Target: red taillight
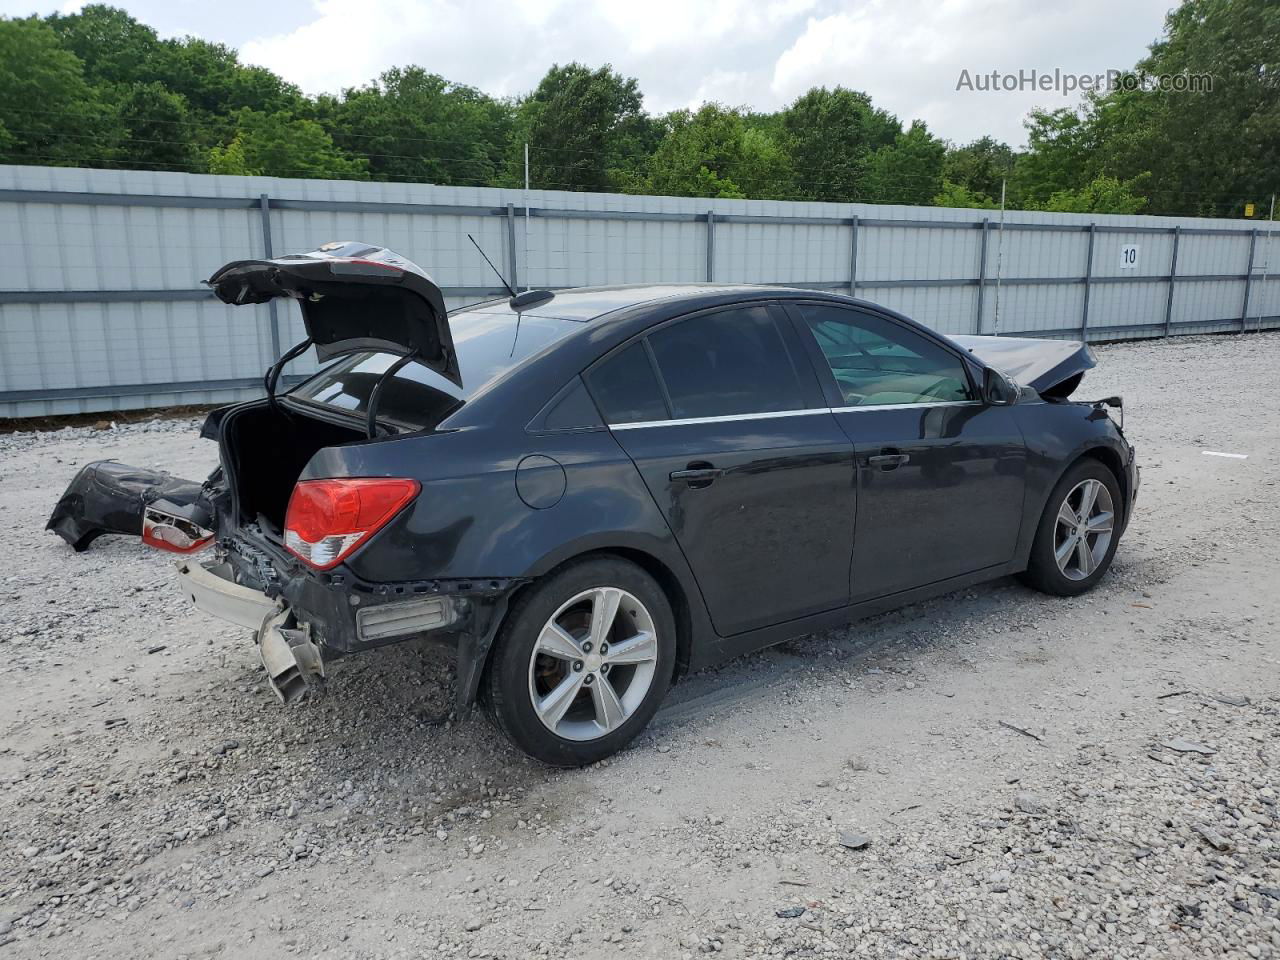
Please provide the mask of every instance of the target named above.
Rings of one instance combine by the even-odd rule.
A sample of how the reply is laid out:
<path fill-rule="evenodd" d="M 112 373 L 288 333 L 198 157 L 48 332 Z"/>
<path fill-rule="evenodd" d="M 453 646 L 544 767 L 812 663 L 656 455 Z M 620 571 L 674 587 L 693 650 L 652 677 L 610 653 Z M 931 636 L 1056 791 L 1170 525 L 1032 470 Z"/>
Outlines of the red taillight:
<path fill-rule="evenodd" d="M 420 493 L 420 484 L 415 480 L 404 478 L 350 478 L 303 481 L 295 486 L 287 510 L 285 524 L 285 545 L 291 552 L 310 565 L 321 570 L 330 569 L 339 563 L 360 544 L 388 522 Z"/>

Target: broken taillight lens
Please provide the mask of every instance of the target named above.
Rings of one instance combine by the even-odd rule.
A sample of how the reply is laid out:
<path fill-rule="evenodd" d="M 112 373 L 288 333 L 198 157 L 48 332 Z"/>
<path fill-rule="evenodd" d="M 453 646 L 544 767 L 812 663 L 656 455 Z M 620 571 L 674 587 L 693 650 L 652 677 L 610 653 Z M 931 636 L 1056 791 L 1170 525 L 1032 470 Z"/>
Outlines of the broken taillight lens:
<path fill-rule="evenodd" d="M 291 552 L 316 569 L 326 570 L 336 566 L 415 498 L 421 489 L 418 481 L 406 478 L 348 478 L 302 481 L 295 486 L 287 510 L 285 524 L 285 545 Z"/>

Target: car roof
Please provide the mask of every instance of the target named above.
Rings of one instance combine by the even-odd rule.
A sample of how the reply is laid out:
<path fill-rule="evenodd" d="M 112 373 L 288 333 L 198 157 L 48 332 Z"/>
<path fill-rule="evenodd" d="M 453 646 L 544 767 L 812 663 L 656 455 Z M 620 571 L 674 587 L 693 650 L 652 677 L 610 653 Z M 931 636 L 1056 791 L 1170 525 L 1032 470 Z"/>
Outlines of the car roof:
<path fill-rule="evenodd" d="M 585 322 L 613 312 L 642 304 L 676 299 L 689 300 L 740 294 L 744 297 L 754 297 L 785 294 L 790 296 L 817 292 L 777 285 L 693 283 L 635 284 L 571 288 L 555 291 L 552 299 L 523 311 L 524 315 Z M 514 312 L 505 298 L 481 303 L 464 309 L 493 313 Z"/>

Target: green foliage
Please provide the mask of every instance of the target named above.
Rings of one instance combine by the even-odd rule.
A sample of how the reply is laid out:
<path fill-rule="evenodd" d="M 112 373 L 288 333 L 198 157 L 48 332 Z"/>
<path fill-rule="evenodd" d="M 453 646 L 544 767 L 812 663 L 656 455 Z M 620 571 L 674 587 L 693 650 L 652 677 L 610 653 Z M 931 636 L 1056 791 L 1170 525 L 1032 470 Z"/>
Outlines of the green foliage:
<path fill-rule="evenodd" d="M 67 15 L 53 14 L 46 21 L 60 37 L 64 48 L 77 56 L 83 64 L 85 80 L 94 85 L 106 85 L 146 83 L 159 79 L 156 60 L 162 48 L 155 30 L 137 21 L 122 9 L 100 4 L 89 4 L 76 13 Z"/>
<path fill-rule="evenodd" d="M 1140 212 L 1147 203 L 1147 198 L 1135 195 L 1131 184 L 1122 182 L 1112 177 L 1100 176 L 1079 190 L 1064 190 L 1053 193 L 1043 209 L 1058 212 L 1116 214 L 1131 214 Z"/>
<path fill-rule="evenodd" d="M 786 153 L 766 131 L 750 125 L 743 113 L 717 104 L 706 104 L 697 111 L 677 111 L 667 116 L 667 133 L 653 154 L 644 188 L 649 192 L 679 196 L 783 198 L 791 194 L 792 173 Z"/>
<path fill-rule="evenodd" d="M 909 129 L 897 136 L 892 144 L 879 148 L 869 159 L 865 181 L 865 199 L 870 202 L 927 205 L 942 191 L 942 171 L 947 145 L 929 133 L 924 123 L 915 120 Z"/>
<path fill-rule="evenodd" d="M 961 184 L 956 183 L 944 178 L 941 191 L 931 200 L 933 206 L 964 208 L 987 209 L 993 209 L 998 207 L 998 202 L 989 195 L 976 192 Z"/>
<path fill-rule="evenodd" d="M 123 165 L 157 169 L 189 170 L 200 169 L 200 152 L 196 146 L 186 101 L 181 95 L 169 92 L 158 81 L 145 84 L 136 84 L 128 88 L 117 88 L 120 98 L 116 108 L 117 140 L 113 147 Z"/>
<path fill-rule="evenodd" d="M 35 18 L 0 20 L 0 148 L 4 149 L 0 162 L 73 166 L 91 159 L 96 166 L 107 159 L 104 142 L 107 132 L 98 97 L 84 79 L 81 61 L 62 46 L 56 33 L 47 24 Z"/>
<path fill-rule="evenodd" d="M 453 84 L 418 67 L 389 69 L 374 84 L 346 91 L 341 101 L 333 104 L 332 126 L 336 141 L 352 155 L 366 155 L 373 178 L 463 185 L 492 183 L 500 173 L 511 120 L 506 106 L 471 87 Z"/>
<path fill-rule="evenodd" d="M 576 62 L 562 66 L 554 64 L 530 95 L 519 102 L 516 111 L 510 154 L 512 171 L 522 171 L 524 143 L 531 144 L 530 168 L 533 181 L 560 189 L 606 191 L 626 182 L 638 172 L 657 138 L 657 124 L 644 113 L 637 79 L 623 77 L 607 65 L 594 70 Z"/>
<path fill-rule="evenodd" d="M 964 146 L 948 148 L 944 161 L 942 173 L 945 181 L 964 189 L 973 196 L 1000 197 L 1002 182 L 1010 176 L 1014 166 L 1015 154 L 1010 146 L 987 135 Z M 957 206 L 963 204 L 943 204 L 949 206 Z"/>
<path fill-rule="evenodd" d="M 367 159 L 349 156 L 335 146 L 330 136 L 318 122 L 282 112 L 271 114 L 245 109 L 237 116 L 235 136 L 224 146 L 216 146 L 210 151 L 208 163 L 211 172 L 327 179 L 366 179 Z"/>
<path fill-rule="evenodd" d="M 830 90 L 823 87 L 810 89 L 781 113 L 783 140 L 792 166 L 797 172 L 796 195 L 805 199 L 850 201 L 861 198 L 865 193 L 863 182 L 872 156 L 878 149 L 892 145 L 902 130 L 896 117 L 873 106 L 867 94 L 840 87 Z"/>

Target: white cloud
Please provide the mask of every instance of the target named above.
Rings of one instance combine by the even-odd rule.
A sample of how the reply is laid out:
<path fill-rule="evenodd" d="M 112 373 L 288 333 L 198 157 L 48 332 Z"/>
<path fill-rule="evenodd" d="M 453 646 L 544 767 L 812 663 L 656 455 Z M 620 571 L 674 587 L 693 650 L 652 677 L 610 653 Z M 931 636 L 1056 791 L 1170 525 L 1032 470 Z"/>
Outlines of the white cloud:
<path fill-rule="evenodd" d="M 988 132 L 1017 146 L 1024 141 L 1021 119 L 1035 106 L 1064 107 L 1080 99 L 1041 91 L 987 93 L 956 89 L 963 69 L 973 74 L 1038 69 L 1090 74 L 1131 67 L 1160 32 L 1169 0 L 1132 0 L 1124 5 L 1107 0 L 1083 0 L 1054 6 L 1026 0 L 870 0 L 832 13 L 809 18 L 802 34 L 776 59 L 770 87 L 777 100 L 789 100 L 815 85 L 843 85 L 868 92 L 876 104 L 897 114 L 904 122 L 916 118 L 926 121 L 934 132 L 962 143 Z"/>

